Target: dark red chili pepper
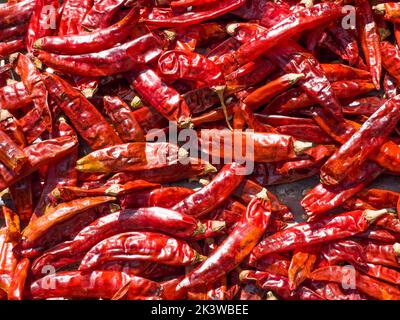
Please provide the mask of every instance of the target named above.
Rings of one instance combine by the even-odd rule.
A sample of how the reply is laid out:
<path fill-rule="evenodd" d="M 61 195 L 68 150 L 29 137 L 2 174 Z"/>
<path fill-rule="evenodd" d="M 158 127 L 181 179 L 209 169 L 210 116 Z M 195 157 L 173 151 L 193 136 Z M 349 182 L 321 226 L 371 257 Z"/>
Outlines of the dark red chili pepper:
<path fill-rule="evenodd" d="M 141 64 L 151 63 L 161 52 L 161 47 L 160 40 L 151 34 L 148 34 L 115 47 L 94 53 L 89 53 L 78 55 L 60 55 L 38 50 L 35 51 L 35 55 L 46 65 L 62 72 L 71 74 L 91 77 L 100 76 L 108 76 L 123 72 L 131 71 Z"/>
<path fill-rule="evenodd" d="M 4 29 L 1 30 L 0 41 L 4 41 L 13 38 L 20 37 L 26 34 L 27 28 L 27 24 L 19 24 L 19 25 L 8 27 Z"/>
<path fill-rule="evenodd" d="M 6 27 L 8 26 L 20 24 L 29 20 L 34 10 L 35 6 L 35 1 L 31 0 L 24 0 L 13 5 L 7 6 L 0 8 L 0 19 L 2 27 Z"/>
<path fill-rule="evenodd" d="M 400 52 L 395 46 L 390 43 L 386 41 L 382 41 L 381 43 L 380 41 L 380 50 L 382 57 L 382 64 L 383 66 L 387 71 L 395 80 L 398 85 L 400 82 L 400 73 L 398 69 L 394 67 L 400 60 Z"/>
<path fill-rule="evenodd" d="M 86 34 L 78 34 L 64 35 L 49 37 L 45 37 L 40 39 L 35 42 L 34 47 L 41 50 L 56 53 L 70 55 L 76 55 L 101 51 L 108 49 L 124 41 L 131 33 L 136 26 L 136 24 L 139 18 L 138 13 L 136 9 L 132 9 L 127 16 L 117 23 L 107 28 L 96 31 Z"/>
<path fill-rule="evenodd" d="M 82 28 L 87 31 L 94 31 L 92 30 L 108 27 L 112 18 L 123 4 L 126 1 L 120 0 L 98 0 L 100 1 L 95 1 L 93 6 L 87 13 L 85 17 L 82 22 Z"/>
<path fill-rule="evenodd" d="M 82 32 L 82 23 L 85 16 L 91 7 L 93 0 L 66 0 L 63 5 L 58 31 L 58 35 L 62 36 L 74 34 L 78 34 Z"/>
<path fill-rule="evenodd" d="M 26 258 L 22 258 L 18 263 L 15 269 L 15 271 L 8 290 L 8 299 L 11 300 L 22 300 L 24 296 L 25 283 L 28 276 L 29 271 L 30 267 L 30 260 Z"/>
<path fill-rule="evenodd" d="M 332 217 L 328 217 L 315 222 L 307 223 L 300 223 L 272 235 L 266 238 L 257 245 L 252 252 L 250 262 L 258 259 L 271 253 L 285 251 L 303 247 L 305 245 L 312 245 L 328 241 L 347 237 L 365 231 L 371 223 L 372 223 L 380 216 L 388 212 L 386 210 L 376 211 L 364 210 L 366 211 L 358 210 L 337 215 Z"/>

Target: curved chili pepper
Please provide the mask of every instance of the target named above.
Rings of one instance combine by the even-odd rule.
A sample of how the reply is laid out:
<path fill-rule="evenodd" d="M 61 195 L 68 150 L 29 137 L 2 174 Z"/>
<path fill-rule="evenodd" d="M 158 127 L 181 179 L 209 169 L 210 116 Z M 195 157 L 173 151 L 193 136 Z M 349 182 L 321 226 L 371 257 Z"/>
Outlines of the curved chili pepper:
<path fill-rule="evenodd" d="M 204 7 L 204 11 L 198 10 L 200 11 L 185 12 L 181 14 L 175 14 L 171 8 L 162 8 L 154 7 L 148 10 L 145 10 L 142 16 L 145 18 L 145 22 L 150 25 L 160 27 L 175 27 L 179 26 L 182 27 L 197 24 L 204 21 L 216 18 L 239 7 L 245 3 L 245 0 L 222 0 Z"/>
<path fill-rule="evenodd" d="M 341 283 L 343 283 L 344 279 L 348 280 L 352 273 L 354 273 L 354 283 L 356 287 L 359 291 L 364 293 L 370 296 L 380 300 L 400 300 L 400 290 L 390 285 L 380 281 L 374 279 L 368 276 L 360 274 L 359 272 L 345 267 L 335 266 L 330 266 L 318 269 L 311 273 L 310 278 L 314 280 L 327 281 Z"/>
<path fill-rule="evenodd" d="M 240 277 L 241 281 L 250 281 L 255 280 L 257 285 L 258 286 L 264 289 L 271 290 L 276 293 L 281 297 L 288 300 L 324 300 L 324 298 L 318 294 L 307 287 L 301 286 L 294 291 L 289 290 L 289 281 L 287 277 L 275 274 L 269 272 L 265 272 L 249 270 L 241 271 Z"/>
<path fill-rule="evenodd" d="M 380 39 L 376 24 L 374 20 L 373 14 L 370 3 L 365 0 L 356 0 L 357 8 L 356 6 L 357 18 L 357 28 L 359 35 L 363 52 L 366 58 L 366 62 L 370 70 L 372 80 L 377 90 L 380 89 L 381 67 Z"/>
<path fill-rule="evenodd" d="M 359 58 L 359 51 L 356 37 L 354 35 L 351 31 L 346 29 L 341 26 L 337 25 L 332 25 L 327 28 L 329 33 L 333 36 L 335 40 L 337 40 L 342 48 L 348 59 L 350 65 L 355 65 Z"/>
<path fill-rule="evenodd" d="M 28 160 L 26 155 L 21 147 L 16 144 L 4 131 L 0 130 L 0 161 L 10 169 L 16 172 L 20 171 L 20 170 L 24 164 Z"/>
<path fill-rule="evenodd" d="M 366 97 L 354 100 L 346 105 L 342 106 L 342 110 L 345 115 L 362 115 L 369 116 L 373 114 L 377 110 L 386 102 L 386 100 L 375 96 L 369 96 L 371 97 Z"/>
<path fill-rule="evenodd" d="M 191 127 L 190 112 L 189 108 L 179 93 L 172 88 L 167 86 L 152 69 L 146 69 L 141 71 L 137 74 L 129 78 L 133 88 L 154 108 L 167 119 L 178 123 L 178 126 L 184 128 Z"/>
<path fill-rule="evenodd" d="M 88 251 L 80 263 L 79 270 L 85 271 L 94 270 L 99 263 L 116 260 L 132 261 L 136 260 L 145 261 L 150 261 L 175 266 L 182 266 L 199 263 L 203 258 L 186 243 L 180 240 L 175 239 L 162 234 L 149 232 L 127 232 L 103 240 Z"/>
<path fill-rule="evenodd" d="M 240 184 L 244 177 L 239 171 L 244 168 L 241 165 L 234 163 L 225 165 L 210 183 L 199 191 L 187 197 L 173 207 L 172 210 L 197 217 L 203 216 L 217 207 L 228 198 L 235 188 Z"/>
<path fill-rule="evenodd" d="M 81 33 L 82 29 L 81 25 L 85 16 L 91 7 L 93 0 L 66 0 L 63 5 L 58 31 L 58 35 L 62 36 Z"/>
<path fill-rule="evenodd" d="M 190 239 L 194 236 L 205 231 L 205 227 L 195 218 L 171 210 L 154 207 L 152 208 L 143 208 L 136 210 L 125 210 L 112 213 L 98 219 L 82 230 L 72 241 L 64 243 L 50 250 L 36 260 L 33 265 L 32 270 L 35 274 L 40 274 L 42 267 L 48 264 L 54 265 L 57 268 L 80 260 L 87 250 L 99 242 L 114 235 L 124 232 L 139 230 L 146 230 L 158 232 L 163 232 L 179 238 L 185 238 Z"/>
<path fill-rule="evenodd" d="M 0 19 L 2 27 L 6 27 L 8 26 L 20 24 L 29 20 L 34 10 L 35 6 L 35 1 L 31 0 L 24 0 L 13 5 L 7 6 L 0 8 Z"/>
<path fill-rule="evenodd" d="M 82 28 L 87 31 L 92 31 L 96 29 L 107 27 L 119 8 L 123 5 L 125 1 L 121 0 L 98 0 L 100 1 L 95 1 L 93 6 L 87 13 L 84 18 L 82 22 Z"/>
<path fill-rule="evenodd" d="M 59 223 L 71 218 L 76 215 L 84 211 L 105 203 L 111 202 L 115 200 L 115 197 L 101 196 L 97 197 L 91 197 L 83 198 L 64 203 L 48 210 L 44 215 L 29 223 L 27 227 L 23 231 L 23 248 L 33 247 L 34 242 L 46 233 L 48 229 Z"/>
<path fill-rule="evenodd" d="M 260 194 L 249 203 L 245 214 L 230 234 L 218 248 L 210 254 L 208 258 L 199 266 L 186 275 L 184 279 L 177 286 L 178 291 L 182 289 L 186 290 L 201 285 L 206 285 L 212 283 L 235 268 L 248 255 L 264 233 L 268 225 L 271 213 L 271 205 L 264 189 L 264 193 Z"/>
<path fill-rule="evenodd" d="M 385 210 L 376 211 L 366 210 L 358 210 L 337 215 L 332 217 L 328 217 L 315 222 L 305 223 L 300 223 L 272 235 L 266 238 L 257 245 L 251 253 L 250 262 L 274 252 L 280 252 L 300 248 L 305 245 L 312 245 L 328 241 L 347 237 L 364 231 L 380 216 L 388 212 Z"/>
<path fill-rule="evenodd" d="M 11 242 L 6 242 L 6 237 L 7 237 L 5 228 L 2 229 L 0 229 L 0 287 L 3 291 L 8 292 L 10 285 L 11 285 L 13 276 L 18 263 L 18 259 L 16 255 L 12 252 L 15 245 Z"/>
<path fill-rule="evenodd" d="M 144 132 L 147 133 L 153 129 L 160 129 L 168 126 L 168 121 L 158 112 L 152 107 L 148 106 L 144 106 L 140 108 L 139 109 L 132 112 L 133 117 L 135 118 L 140 125 Z"/>
<path fill-rule="evenodd" d="M 91 272 L 71 271 L 66 271 L 47 276 L 32 283 L 30 288 L 33 299 L 66 298 L 97 298 L 110 299 L 123 287 L 128 286 L 127 291 L 127 299 L 148 300 L 161 299 L 161 288 L 158 283 L 139 277 L 132 277 L 124 273 L 116 271 L 95 271 Z"/>
<path fill-rule="evenodd" d="M 11 110 L 24 107 L 29 105 L 33 101 L 30 95 L 22 82 L 16 82 L 10 85 L 0 88 L 0 108 L 3 109 Z"/>
<path fill-rule="evenodd" d="M 1 30 L 0 41 L 4 41 L 13 38 L 20 37 L 26 34 L 27 28 L 27 24 L 19 24 L 19 25 L 8 27 L 4 29 Z"/>
<path fill-rule="evenodd" d="M 117 23 L 107 28 L 96 31 L 86 34 L 77 34 L 46 37 L 39 39 L 34 43 L 34 48 L 41 50 L 60 54 L 71 55 L 76 55 L 102 51 L 112 47 L 124 41 L 131 33 L 136 26 L 136 24 L 139 18 L 138 13 L 136 9 L 132 9 L 127 16 Z"/>
<path fill-rule="evenodd" d="M 166 52 L 161 55 L 158 61 L 158 71 L 161 76 L 166 79 L 171 80 L 181 79 L 206 82 L 205 83 L 210 86 L 222 84 L 224 81 L 222 72 L 216 64 L 202 55 L 190 51 L 172 50 Z"/>
<path fill-rule="evenodd" d="M 119 135 L 124 142 L 137 141 L 145 141 L 144 133 L 139 123 L 128 107 L 123 100 L 118 97 L 103 96 L 103 100 L 104 104 L 104 109 L 106 113 L 112 121 Z"/>
<path fill-rule="evenodd" d="M 30 260 L 26 258 L 22 258 L 18 263 L 15 269 L 15 271 L 8 290 L 8 299 L 11 300 L 22 300 L 24 296 L 25 283 L 30 269 Z"/>
<path fill-rule="evenodd" d="M 396 81 L 396 83 L 400 83 L 400 74 L 399 69 L 395 68 L 396 64 L 400 62 L 400 51 L 394 46 L 390 43 L 386 41 L 382 41 L 381 43 L 380 41 L 380 50 L 382 57 L 382 64 L 383 66 L 387 71 Z"/>
<path fill-rule="evenodd" d="M 332 155 L 321 168 L 321 178 L 324 183 L 330 185 L 337 184 L 348 176 L 348 173 L 361 165 L 366 160 L 368 156 L 379 148 L 384 142 L 387 136 L 392 132 L 400 118 L 400 95 L 389 100 L 376 111 L 362 126 L 346 143 L 342 145 L 337 152 Z"/>
<path fill-rule="evenodd" d="M 134 142 L 115 146 L 95 151 L 77 161 L 77 170 L 84 172 L 92 172 L 109 173 L 123 171 L 138 171 L 164 168 L 174 164 L 179 161 L 187 157 L 187 151 L 175 145 L 168 143 L 156 143 Z"/>
<path fill-rule="evenodd" d="M 148 34 L 118 46 L 98 52 L 79 55 L 59 55 L 42 51 L 35 51 L 36 56 L 46 65 L 62 72 L 75 75 L 88 76 L 108 76 L 123 72 L 132 71 L 137 65 L 149 63 L 154 60 L 161 52 L 160 40 L 151 34 Z"/>
<path fill-rule="evenodd" d="M 122 142 L 112 128 L 96 108 L 80 93 L 74 89 L 65 81 L 59 77 L 53 74 L 45 74 L 44 79 L 43 79 L 51 97 L 58 102 L 59 107 L 71 121 L 75 128 L 83 139 L 87 142 L 90 147 L 95 150 L 101 148 L 118 144 Z"/>

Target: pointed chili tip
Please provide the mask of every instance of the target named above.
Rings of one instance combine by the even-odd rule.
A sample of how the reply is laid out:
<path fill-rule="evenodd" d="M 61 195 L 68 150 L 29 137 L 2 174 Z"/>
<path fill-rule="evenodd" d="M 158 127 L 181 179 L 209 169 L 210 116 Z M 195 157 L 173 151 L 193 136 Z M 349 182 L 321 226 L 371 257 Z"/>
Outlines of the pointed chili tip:
<path fill-rule="evenodd" d="M 231 23 L 233 24 L 229 24 L 226 28 L 227 33 L 232 36 L 236 33 L 235 32 L 239 25 L 238 23 Z"/>
<path fill-rule="evenodd" d="M 256 195 L 257 198 L 262 200 L 264 201 L 268 201 L 269 199 L 267 192 L 267 190 L 268 189 L 264 188 L 257 194 Z"/>
<path fill-rule="evenodd" d="M 296 155 L 300 155 L 304 153 L 307 150 L 314 147 L 315 145 L 314 143 L 305 141 L 297 140 L 295 140 L 294 143 L 294 153 L 295 151 Z"/>
<path fill-rule="evenodd" d="M 240 272 L 239 276 L 239 280 L 241 281 L 245 280 L 249 280 L 253 278 L 249 278 L 248 275 L 251 272 L 248 270 L 244 270 Z"/>
<path fill-rule="evenodd" d="M 364 216 L 367 221 L 369 224 L 373 223 L 377 219 L 383 215 L 386 214 L 390 213 L 389 212 L 387 209 L 384 209 L 380 210 L 364 210 Z"/>

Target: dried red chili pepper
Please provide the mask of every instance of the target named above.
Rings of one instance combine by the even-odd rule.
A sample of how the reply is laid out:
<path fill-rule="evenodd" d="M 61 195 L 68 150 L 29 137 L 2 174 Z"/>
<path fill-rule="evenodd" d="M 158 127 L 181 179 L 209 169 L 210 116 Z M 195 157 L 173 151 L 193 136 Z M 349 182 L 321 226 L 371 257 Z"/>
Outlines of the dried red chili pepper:
<path fill-rule="evenodd" d="M 76 55 L 60 55 L 37 50 L 34 54 L 46 65 L 64 73 L 69 73 L 74 75 L 89 76 L 108 76 L 123 72 L 127 72 L 132 70 L 139 65 L 149 63 L 155 59 L 161 52 L 160 40 L 151 34 L 148 34 L 120 45 L 99 52 Z"/>
<path fill-rule="evenodd" d="M 6 27 L 8 26 L 20 24 L 29 20 L 32 14 L 35 7 L 35 1 L 29 0 L 25 0 L 9 6 L 5 6 L 4 8 L 0 8 L 0 19 L 2 27 Z"/>
<path fill-rule="evenodd" d="M 310 278 L 314 280 L 327 281 L 341 283 L 343 283 L 344 279 L 353 283 L 359 291 L 364 293 L 374 298 L 382 300 L 400 300 L 400 291 L 395 287 L 380 281 L 374 279 L 368 276 L 361 274 L 353 269 L 337 266 L 331 266 L 318 269 L 311 273 Z"/>
<path fill-rule="evenodd" d="M 201 285 L 206 285 L 215 281 L 235 268 L 248 255 L 264 233 L 268 225 L 271 213 L 271 205 L 266 193 L 266 189 L 260 194 L 249 203 L 245 214 L 230 234 L 218 248 L 210 254 L 208 258 L 199 266 L 186 275 L 184 279 L 177 285 L 177 290 L 186 290 Z"/>
<path fill-rule="evenodd" d="M 49 37 L 45 37 L 38 40 L 34 43 L 35 49 L 61 54 L 70 55 L 76 55 L 102 51 L 110 48 L 124 41 L 131 33 L 136 26 L 136 24 L 139 18 L 138 13 L 136 9 L 132 9 L 127 16 L 117 23 L 107 28 L 96 31 L 86 34 L 78 34 L 64 35 Z"/>
<path fill-rule="evenodd" d="M 81 33 L 82 29 L 81 25 L 85 16 L 91 7 L 93 0 L 67 0 L 63 3 L 62 10 L 58 31 L 58 35 L 62 36 Z"/>
<path fill-rule="evenodd" d="M 107 27 L 119 8 L 123 5 L 125 1 L 121 0 L 100 0 L 94 2 L 94 4 L 85 16 L 82 22 L 82 28 L 87 31 L 92 31 L 96 29 Z"/>
<path fill-rule="evenodd" d="M 328 217 L 315 222 L 305 223 L 300 223 L 272 235 L 266 238 L 257 245 L 252 252 L 250 262 L 258 259 L 270 253 L 279 252 L 300 248 L 305 245 L 312 245 L 332 240 L 334 240 L 350 236 L 366 230 L 370 224 L 374 222 L 378 217 L 386 213 L 386 210 L 377 211 L 365 210 L 366 211 L 358 210 L 337 215 L 332 217 Z"/>
<path fill-rule="evenodd" d="M 25 283 L 28 276 L 30 265 L 30 260 L 26 258 L 22 258 L 18 263 L 15 269 L 15 271 L 8 290 L 8 294 L 7 295 L 9 300 L 22 300 L 24 296 Z"/>
<path fill-rule="evenodd" d="M 22 82 L 16 82 L 7 86 L 0 88 L 0 108 L 2 109 L 13 110 L 18 108 L 22 108 L 29 105 L 33 101 L 30 95 Z"/>

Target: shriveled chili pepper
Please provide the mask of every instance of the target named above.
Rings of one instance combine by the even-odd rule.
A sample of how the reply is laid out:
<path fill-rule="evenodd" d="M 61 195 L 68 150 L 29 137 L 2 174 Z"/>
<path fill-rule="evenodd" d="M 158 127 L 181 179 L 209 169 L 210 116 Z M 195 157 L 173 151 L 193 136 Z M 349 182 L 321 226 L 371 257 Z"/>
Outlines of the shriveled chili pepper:
<path fill-rule="evenodd" d="M 93 0 L 66 0 L 63 5 L 58 31 L 58 35 L 62 36 L 81 33 L 82 29 L 81 25 L 85 16 L 91 7 Z"/>
<path fill-rule="evenodd" d="M 155 72 L 149 69 L 139 72 L 138 74 L 131 78 L 133 88 L 153 107 L 167 119 L 172 121 L 176 121 L 180 127 L 186 128 L 191 126 L 190 113 L 188 106 L 178 92 L 164 83 Z"/>
<path fill-rule="evenodd" d="M 215 178 L 206 186 L 197 192 L 184 199 L 175 205 L 172 209 L 179 212 L 197 217 L 201 217 L 214 209 L 227 199 L 236 187 L 240 184 L 244 177 L 244 175 L 239 171 L 244 168 L 240 164 L 232 163 L 224 166 Z"/>
<path fill-rule="evenodd" d="M 36 260 L 32 268 L 33 272 L 39 274 L 43 266 L 47 264 L 52 264 L 57 268 L 70 263 L 75 262 L 80 260 L 87 250 L 102 240 L 117 234 L 124 232 L 139 230 L 146 230 L 166 233 L 176 237 L 190 239 L 194 236 L 204 232 L 205 228 L 198 220 L 193 217 L 176 212 L 171 210 L 154 207 L 152 208 L 143 208 L 136 210 L 125 210 L 112 213 L 98 219 L 82 230 L 72 241 L 64 243 L 59 246 L 52 249 Z"/>
<path fill-rule="evenodd" d="M 387 73 L 386 72 L 383 81 L 383 89 L 385 93 L 385 98 L 391 99 L 392 98 L 399 94 L 398 92 L 397 85 L 395 80 L 392 76 Z"/>
<path fill-rule="evenodd" d="M 0 36 L 0 41 L 5 41 L 5 40 L 17 37 L 24 36 L 27 30 L 27 24 L 19 24 L 19 25 L 8 27 L 4 29 L 2 29 L 2 32 Z"/>
<path fill-rule="evenodd" d="M 86 34 L 80 34 L 64 35 L 49 37 L 45 37 L 38 40 L 34 43 L 35 49 L 56 53 L 70 55 L 76 55 L 101 51 L 110 48 L 119 43 L 123 42 L 130 34 L 135 27 L 139 17 L 136 9 L 132 9 L 127 16 L 117 23 L 107 28 L 96 31 Z"/>
<path fill-rule="evenodd" d="M 186 243 L 180 240 L 175 239 L 162 234 L 149 232 L 127 232 L 111 237 L 102 241 L 89 250 L 81 262 L 79 269 L 83 271 L 94 270 L 99 263 L 116 260 L 132 261 L 135 260 L 150 261 L 175 266 L 195 264 L 204 259 Z"/>
<path fill-rule="evenodd" d="M 186 275 L 184 279 L 178 284 L 178 290 L 183 289 L 187 289 L 195 287 L 199 285 L 206 285 L 215 281 L 235 268 L 251 251 L 267 228 L 271 213 L 271 206 L 266 194 L 266 189 L 260 194 L 249 203 L 245 214 L 232 232 L 218 248 L 210 254 L 208 258 L 199 266 Z"/>
<path fill-rule="evenodd" d="M 270 253 L 279 252 L 300 248 L 305 245 L 312 245 L 331 240 L 334 240 L 350 236 L 366 230 L 370 224 L 374 222 L 378 217 L 386 213 L 386 210 L 377 211 L 363 210 L 349 212 L 340 214 L 332 217 L 328 217 L 315 222 L 305 223 L 300 223 L 272 235 L 266 238 L 257 245 L 252 252 L 250 261 L 254 261 Z"/>
<path fill-rule="evenodd" d="M 391 300 L 400 300 L 400 291 L 395 287 L 380 281 L 374 279 L 368 276 L 360 274 L 359 272 L 345 267 L 335 266 L 331 266 L 318 269 L 311 273 L 310 278 L 314 280 L 337 282 L 338 283 L 343 283 L 344 279 L 348 281 L 353 281 L 357 289 L 366 294 L 377 299 L 384 300 L 390 299 Z"/>
<path fill-rule="evenodd" d="M 398 85 L 400 82 L 400 74 L 399 70 L 395 67 L 400 60 L 400 51 L 393 45 L 387 41 L 383 41 L 381 42 L 380 43 L 380 50 L 382 57 L 382 65 L 387 71 L 395 80 Z"/>
<path fill-rule="evenodd" d="M 22 82 L 16 82 L 10 85 L 0 88 L 0 105 L 1 109 L 13 110 L 18 108 L 22 108 L 29 105 L 33 101 L 30 95 Z"/>
<path fill-rule="evenodd" d="M 119 135 L 124 142 L 137 141 L 145 141 L 144 133 L 140 125 L 137 120 L 123 100 L 118 97 L 105 96 L 103 99 L 104 105 L 104 109 L 107 114 L 111 119 Z"/>
<path fill-rule="evenodd" d="M 16 210 L 20 219 L 23 223 L 27 223 L 31 217 L 33 212 L 33 206 L 34 201 L 32 191 L 32 178 L 28 176 L 17 182 L 9 187 L 10 194 L 14 204 Z"/>
<path fill-rule="evenodd" d="M 4 131 L 0 130 L 0 161 L 10 169 L 18 172 L 27 161 L 27 157 L 24 152 L 22 148 L 15 143 Z"/>
<path fill-rule="evenodd" d="M 149 63 L 155 59 L 161 52 L 160 40 L 151 34 L 148 34 L 120 45 L 99 52 L 76 55 L 60 55 L 37 50 L 35 54 L 42 62 L 48 66 L 65 73 L 69 73 L 74 75 L 89 76 L 108 76 L 123 72 L 131 71 L 141 64 Z"/>
<path fill-rule="evenodd" d="M 45 74 L 44 81 L 51 97 L 53 99 L 59 103 L 58 105 L 70 120 L 80 135 L 89 145 L 94 150 L 121 143 L 120 139 L 108 123 L 96 108 L 80 93 L 74 89 L 65 81 L 59 77 L 53 74 Z"/>
<path fill-rule="evenodd" d="M 124 4 L 124 0 L 98 0 L 100 1 L 95 1 L 93 6 L 87 13 L 84 18 L 82 22 L 82 27 L 84 30 L 91 31 L 101 28 L 107 27 L 115 14 L 120 7 Z"/>
<path fill-rule="evenodd" d="M 352 101 L 346 105 L 342 106 L 342 110 L 345 115 L 362 115 L 369 116 L 373 114 L 377 110 L 387 101 L 385 100 L 375 96 L 369 96 L 371 97 L 367 97 L 356 99 Z"/>
<path fill-rule="evenodd" d="M 3 291 L 7 292 L 11 284 L 13 275 L 14 275 L 15 269 L 18 263 L 18 257 L 13 253 L 13 249 L 15 245 L 11 242 L 6 242 L 6 237 L 7 237 L 5 228 L 0 229 L 0 287 Z"/>
<path fill-rule="evenodd" d="M 305 286 L 301 286 L 294 291 L 289 290 L 289 281 L 287 277 L 268 272 L 255 271 L 251 270 L 246 270 L 241 272 L 240 277 L 242 281 L 250 281 L 255 280 L 258 286 L 264 289 L 270 290 L 277 293 L 281 297 L 288 300 L 324 300 L 324 298 L 316 293 L 312 290 Z"/>
<path fill-rule="evenodd" d="M 376 24 L 374 20 L 373 14 L 370 3 L 365 0 L 357 0 L 356 5 L 357 3 L 356 13 L 357 11 L 357 28 L 359 35 L 364 55 L 366 58 L 366 62 L 369 67 L 373 83 L 378 90 L 380 89 L 381 67 L 380 39 Z"/>
<path fill-rule="evenodd" d="M 204 10 L 190 12 L 186 12 L 179 14 L 175 14 L 171 8 L 160 8 L 156 7 L 150 8 L 146 8 L 143 14 L 146 23 L 153 26 L 162 27 L 182 27 L 197 24 L 205 20 L 216 18 L 226 13 L 239 7 L 246 2 L 243 0 L 222 0 L 204 7 Z"/>
<path fill-rule="evenodd" d="M 7 6 L 3 8 L 0 8 L 0 20 L 3 27 L 20 24 L 30 19 L 31 14 L 32 15 L 35 5 L 35 1 L 29 0 L 24 0 L 13 5 Z"/>
<path fill-rule="evenodd" d="M 79 271 L 66 271 L 49 275 L 32 283 L 30 288 L 33 299 L 64 298 L 97 298 L 110 299 L 123 287 L 128 286 L 127 291 L 127 299 L 148 300 L 156 300 L 161 298 L 161 288 L 158 283 L 139 277 L 132 277 L 124 273 L 116 271 L 93 271 L 88 273 Z M 45 285 L 52 282 L 54 286 Z"/>
<path fill-rule="evenodd" d="M 30 260 L 26 258 L 22 258 L 18 263 L 15 269 L 15 271 L 8 290 L 8 294 L 7 295 L 9 300 L 22 300 L 24 296 L 24 292 L 26 280 L 27 279 L 30 267 Z"/>

